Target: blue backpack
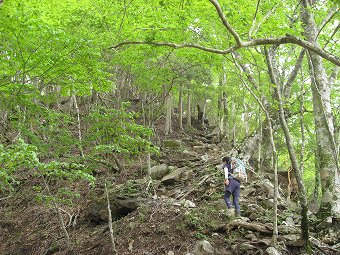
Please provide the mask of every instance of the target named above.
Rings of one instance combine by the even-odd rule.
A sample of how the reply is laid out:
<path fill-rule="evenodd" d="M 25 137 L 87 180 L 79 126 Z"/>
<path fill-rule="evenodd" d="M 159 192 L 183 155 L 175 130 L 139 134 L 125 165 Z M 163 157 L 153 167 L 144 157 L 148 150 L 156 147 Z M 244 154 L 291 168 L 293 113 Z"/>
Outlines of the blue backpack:
<path fill-rule="evenodd" d="M 244 164 L 240 159 L 236 158 L 231 158 L 231 167 L 233 171 L 233 177 L 241 183 L 246 182 L 247 182 L 247 177 L 246 170 Z"/>

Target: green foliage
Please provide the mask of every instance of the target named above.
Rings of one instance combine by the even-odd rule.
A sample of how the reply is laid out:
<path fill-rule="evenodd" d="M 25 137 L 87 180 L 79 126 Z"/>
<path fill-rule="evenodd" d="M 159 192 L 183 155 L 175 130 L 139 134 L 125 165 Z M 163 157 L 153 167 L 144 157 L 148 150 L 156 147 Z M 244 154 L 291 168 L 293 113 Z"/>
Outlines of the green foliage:
<path fill-rule="evenodd" d="M 40 162 L 37 156 L 37 149 L 33 146 L 25 143 L 22 139 L 18 139 L 16 143 L 12 145 L 8 146 L 4 146 L 3 144 L 0 144 L 0 192 L 9 191 L 7 190 L 13 191 L 16 184 L 19 184 L 15 177 L 15 173 L 19 168 L 24 168 L 29 171 Z"/>
<path fill-rule="evenodd" d="M 91 184 L 94 184 L 95 178 L 84 165 L 62 162 L 53 161 L 46 163 L 40 162 L 38 157 L 37 148 L 24 142 L 22 139 L 18 139 L 15 144 L 8 146 L 0 145 L 0 192 L 13 191 L 19 183 L 16 177 L 19 170 L 23 169 L 27 172 L 26 175 L 37 176 L 41 181 L 45 181 L 47 182 L 52 181 L 68 183 L 74 182 L 76 180 L 85 180 Z M 32 188 L 36 193 L 36 200 L 39 202 L 44 202 L 49 205 L 53 200 L 62 203 L 72 203 L 73 198 L 79 198 L 79 194 L 70 189 L 69 186 L 62 187 L 57 190 L 55 194 L 45 193 L 44 188 L 40 185 L 33 184 Z"/>
<path fill-rule="evenodd" d="M 158 153 L 158 148 L 152 145 L 152 143 L 148 140 L 152 135 L 152 130 L 141 125 L 136 124 L 134 119 L 135 115 L 134 113 L 127 111 L 128 104 L 123 104 L 120 109 L 109 109 L 101 107 L 92 111 L 89 116 L 88 120 L 91 126 L 86 134 L 86 140 L 87 146 L 93 146 L 91 153 L 99 157 L 100 157 L 106 154 L 116 153 L 123 156 L 136 155 L 147 152 L 154 153 Z"/>
<path fill-rule="evenodd" d="M 218 215 L 218 211 L 213 207 L 205 206 L 207 207 L 201 207 L 198 209 L 192 209 L 184 214 L 184 222 L 187 227 L 191 229 L 194 229 L 199 231 L 203 231 L 207 229 L 212 229 L 218 225 L 218 222 L 216 221 L 217 217 L 212 217 L 212 215 Z"/>

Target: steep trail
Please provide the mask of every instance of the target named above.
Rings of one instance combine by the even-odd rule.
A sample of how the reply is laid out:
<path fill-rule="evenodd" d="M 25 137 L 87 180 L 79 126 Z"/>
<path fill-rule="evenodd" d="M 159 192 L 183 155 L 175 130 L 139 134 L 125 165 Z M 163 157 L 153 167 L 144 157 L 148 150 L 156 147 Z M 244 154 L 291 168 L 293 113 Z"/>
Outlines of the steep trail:
<path fill-rule="evenodd" d="M 13 200 L 0 201 L 2 221 L 0 219 L 1 237 L 0 254 L 87 254 L 111 254 L 111 244 L 107 221 L 107 206 L 103 190 L 103 179 L 113 182 L 109 191 L 117 253 L 121 255 L 164 254 L 193 255 L 214 254 L 218 255 L 239 254 L 303 254 L 300 232 L 300 222 L 299 209 L 295 201 L 288 204 L 285 195 L 286 184 L 283 177 L 280 183 L 279 214 L 279 247 L 271 248 L 273 195 L 272 173 L 250 175 L 247 183 L 242 185 L 240 201 L 242 218 L 236 218 L 227 209 L 223 199 L 224 189 L 223 181 L 224 177 L 221 168 L 221 158 L 234 152 L 225 151 L 223 144 L 217 144 L 207 136 L 197 136 L 162 141 L 161 155 L 153 158 L 152 165 L 152 185 L 138 167 L 118 183 L 118 177 L 113 178 L 106 174 L 98 175 L 95 190 L 84 189 L 82 199 L 76 203 L 61 209 L 72 213 L 71 217 L 63 213 L 71 239 L 72 247 L 67 250 L 63 249 L 64 241 L 53 211 L 32 201 L 32 194 L 23 188 Z M 330 231 L 331 227 L 339 227 L 328 223 L 315 221 L 311 230 L 312 241 L 316 254 L 339 254 L 339 233 L 334 230 Z"/>

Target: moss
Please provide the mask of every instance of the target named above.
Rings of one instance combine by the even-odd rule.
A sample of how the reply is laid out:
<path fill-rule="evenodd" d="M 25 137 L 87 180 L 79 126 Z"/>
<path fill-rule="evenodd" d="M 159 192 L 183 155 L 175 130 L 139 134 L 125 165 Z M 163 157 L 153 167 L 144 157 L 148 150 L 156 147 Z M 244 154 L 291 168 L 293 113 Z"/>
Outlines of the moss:
<path fill-rule="evenodd" d="M 170 149 L 178 149 L 180 148 L 182 144 L 180 140 L 164 140 L 162 144 L 163 147 Z"/>

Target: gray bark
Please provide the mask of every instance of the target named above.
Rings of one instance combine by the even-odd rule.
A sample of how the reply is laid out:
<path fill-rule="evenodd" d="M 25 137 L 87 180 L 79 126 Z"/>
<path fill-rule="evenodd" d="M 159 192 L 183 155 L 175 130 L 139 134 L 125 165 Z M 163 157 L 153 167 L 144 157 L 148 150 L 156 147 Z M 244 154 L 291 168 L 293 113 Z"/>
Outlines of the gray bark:
<path fill-rule="evenodd" d="M 166 114 L 165 113 L 166 118 L 165 129 L 165 134 L 167 135 L 172 132 L 172 99 L 172 95 L 171 97 L 170 91 L 168 95 L 167 95 L 165 100 L 166 100 L 165 108 Z"/>
<path fill-rule="evenodd" d="M 179 127 L 182 131 L 183 129 L 183 88 L 181 85 L 179 92 L 179 100 L 178 104 L 179 118 Z"/>
<path fill-rule="evenodd" d="M 299 171 L 299 166 L 295 151 L 293 144 L 292 138 L 284 114 L 283 102 L 282 99 L 280 85 L 276 80 L 277 74 L 278 74 L 277 67 L 275 63 L 275 54 L 274 50 L 270 52 L 266 51 L 266 55 L 269 72 L 270 77 L 272 83 L 276 85 L 275 90 L 274 88 L 276 98 L 279 104 L 279 113 L 280 123 L 284 132 L 286 144 L 289 154 L 292 167 L 298 186 L 298 191 L 301 208 L 302 208 L 301 213 L 301 225 L 302 237 L 306 250 L 310 251 L 309 234 L 309 221 L 307 213 L 308 209 L 305 186 L 303 180 L 301 171 Z"/>
<path fill-rule="evenodd" d="M 187 127 L 191 127 L 192 126 L 191 121 L 191 93 L 189 90 L 188 94 L 187 105 L 187 120 L 186 125 Z"/>
<path fill-rule="evenodd" d="M 320 209 L 318 215 L 322 218 L 332 215 L 340 218 L 340 181 L 338 161 L 338 152 L 335 144 L 334 131 L 334 125 L 331 111 L 330 96 L 330 87 L 328 78 L 321 57 L 312 51 L 309 51 L 309 66 L 311 78 L 311 86 L 313 98 L 314 118 L 317 142 L 319 153 L 318 153 L 320 161 L 320 175 L 322 190 L 322 196 Z M 304 24 L 304 35 L 308 41 L 318 47 L 317 38 L 318 31 L 314 18 L 311 12 L 309 11 L 310 5 L 307 0 L 302 0 L 302 13 L 301 17 Z"/>

